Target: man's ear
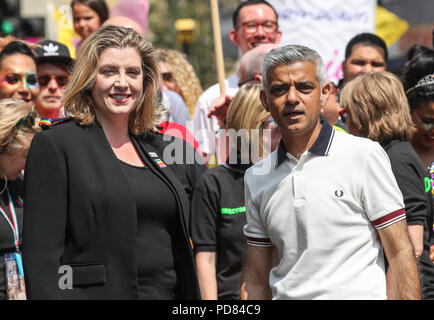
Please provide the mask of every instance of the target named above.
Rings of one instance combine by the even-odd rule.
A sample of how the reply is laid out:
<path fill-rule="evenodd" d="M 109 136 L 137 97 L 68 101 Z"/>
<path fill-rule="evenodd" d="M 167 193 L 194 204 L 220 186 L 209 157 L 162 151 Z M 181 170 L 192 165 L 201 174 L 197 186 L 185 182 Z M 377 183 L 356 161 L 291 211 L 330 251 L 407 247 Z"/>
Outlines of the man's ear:
<path fill-rule="evenodd" d="M 229 37 L 231 41 L 231 42 L 238 46 L 240 45 L 238 38 L 238 35 L 237 30 L 233 29 L 231 29 L 229 33 Z"/>
<path fill-rule="evenodd" d="M 322 88 L 322 93 L 321 104 L 322 108 L 327 101 L 330 95 L 331 91 L 331 83 L 328 81 L 326 81 L 326 82 Z"/>
<path fill-rule="evenodd" d="M 267 99 L 266 94 L 264 90 L 261 90 L 260 93 L 260 99 L 264 107 L 267 112 L 270 112 L 269 107 L 267 101 Z"/>
<path fill-rule="evenodd" d="M 254 79 L 256 82 L 261 83 L 262 83 L 262 75 L 260 74 L 255 74 Z"/>

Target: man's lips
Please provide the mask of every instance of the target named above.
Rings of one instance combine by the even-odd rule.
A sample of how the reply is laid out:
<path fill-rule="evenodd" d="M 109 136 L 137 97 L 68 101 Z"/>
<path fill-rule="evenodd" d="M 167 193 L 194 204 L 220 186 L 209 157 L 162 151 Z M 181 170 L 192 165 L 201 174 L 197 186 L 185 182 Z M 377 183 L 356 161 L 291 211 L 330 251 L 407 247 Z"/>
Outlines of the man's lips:
<path fill-rule="evenodd" d="M 296 118 L 303 115 L 304 113 L 305 112 L 295 110 L 291 110 L 286 112 L 283 114 L 287 117 L 292 118 Z"/>
<path fill-rule="evenodd" d="M 57 101 L 61 99 L 61 97 L 59 96 L 46 96 L 45 95 L 44 100 L 49 101 Z"/>

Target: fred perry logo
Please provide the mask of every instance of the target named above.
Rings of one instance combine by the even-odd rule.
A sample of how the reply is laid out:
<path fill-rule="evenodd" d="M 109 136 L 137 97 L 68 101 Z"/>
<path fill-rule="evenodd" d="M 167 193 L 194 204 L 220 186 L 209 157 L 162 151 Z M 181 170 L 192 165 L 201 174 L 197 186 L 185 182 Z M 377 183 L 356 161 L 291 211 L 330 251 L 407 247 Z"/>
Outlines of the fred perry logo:
<path fill-rule="evenodd" d="M 334 191 L 334 195 L 338 198 L 339 198 L 343 197 L 344 193 L 343 190 L 339 189 L 337 189 Z"/>

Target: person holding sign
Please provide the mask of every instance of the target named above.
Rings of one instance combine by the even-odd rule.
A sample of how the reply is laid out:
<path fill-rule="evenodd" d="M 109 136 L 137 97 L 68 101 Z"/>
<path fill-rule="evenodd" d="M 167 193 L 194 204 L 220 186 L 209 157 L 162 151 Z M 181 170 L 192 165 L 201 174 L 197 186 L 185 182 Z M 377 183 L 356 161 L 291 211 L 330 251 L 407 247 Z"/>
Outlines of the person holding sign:
<path fill-rule="evenodd" d="M 233 29 L 230 31 L 229 36 L 232 42 L 239 47 L 242 56 L 247 52 L 260 44 L 267 43 L 272 43 L 279 44 L 283 33 L 279 30 L 277 13 L 271 4 L 263 0 L 248 0 L 240 3 L 234 12 L 233 17 Z M 209 156 L 215 154 L 215 142 L 216 134 L 219 128 L 218 120 L 213 117 L 208 117 L 211 106 L 215 99 L 223 95 L 220 91 L 219 84 L 215 84 L 203 92 L 198 100 L 194 114 L 194 134 L 200 145 L 201 150 L 205 156 L 209 155 L 207 160 L 211 160 Z M 226 79 L 224 84 L 225 90 L 225 94 L 232 97 L 238 92 L 239 74 L 234 74 Z"/>

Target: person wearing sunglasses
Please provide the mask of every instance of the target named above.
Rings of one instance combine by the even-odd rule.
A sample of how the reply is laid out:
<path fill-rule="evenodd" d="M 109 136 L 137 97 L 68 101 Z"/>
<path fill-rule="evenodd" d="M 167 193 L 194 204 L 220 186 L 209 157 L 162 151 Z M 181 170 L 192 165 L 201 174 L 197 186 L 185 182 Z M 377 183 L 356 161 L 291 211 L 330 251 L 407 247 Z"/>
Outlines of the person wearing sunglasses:
<path fill-rule="evenodd" d="M 24 194 L 22 169 L 24 169 L 28 150 L 33 137 L 40 129 L 38 125 L 38 120 L 32 106 L 25 104 L 22 100 L 16 99 L 1 99 L 0 104 L 0 211 L 0 300 L 20 298 L 19 294 L 14 294 L 13 283 L 6 281 L 5 273 L 5 255 L 10 254 L 18 254 L 21 249 L 23 205 L 23 198 Z M 23 297 L 24 290 L 21 290 L 21 298 Z"/>
<path fill-rule="evenodd" d="M 18 41 L 12 41 L 6 45 L 0 54 L 0 99 L 9 98 L 14 98 L 23 100 L 28 104 L 34 103 L 39 92 L 39 87 L 37 81 L 35 57 L 31 50 L 24 42 Z"/>
<path fill-rule="evenodd" d="M 36 108 L 38 113 L 41 118 L 50 118 L 50 119 L 63 117 L 63 109 L 61 101 L 62 98 L 70 78 L 70 68 L 73 61 L 70 55 L 68 48 L 64 45 L 58 42 L 50 40 L 45 40 L 40 42 L 38 47 L 34 49 L 37 56 L 36 58 L 37 66 L 37 79 L 39 84 L 40 90 L 35 102 Z"/>
<path fill-rule="evenodd" d="M 391 73 L 383 71 L 360 76 L 347 84 L 341 92 L 341 105 L 345 107 L 345 112 L 341 112 L 350 133 L 379 142 L 389 157 L 392 170 L 404 199 L 407 227 L 414 250 L 414 254 L 418 262 L 423 296 L 424 299 L 434 299 L 434 265 L 431 260 L 429 254 L 430 247 L 429 243 L 433 220 L 433 215 L 431 201 L 431 190 L 426 188 L 425 183 L 426 170 L 409 142 L 412 135 L 415 130 L 404 90 L 399 78 Z M 388 297 L 395 297 L 394 288 L 388 287 Z M 397 271 L 388 269 L 388 275 Z"/>

